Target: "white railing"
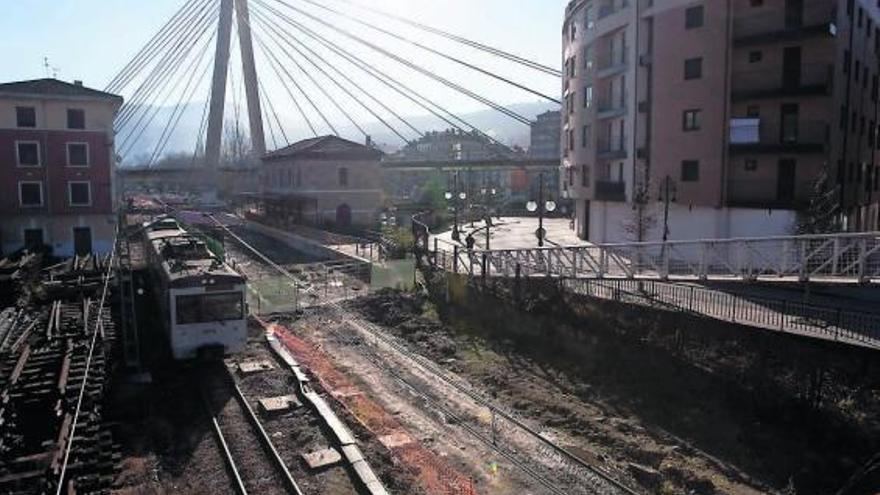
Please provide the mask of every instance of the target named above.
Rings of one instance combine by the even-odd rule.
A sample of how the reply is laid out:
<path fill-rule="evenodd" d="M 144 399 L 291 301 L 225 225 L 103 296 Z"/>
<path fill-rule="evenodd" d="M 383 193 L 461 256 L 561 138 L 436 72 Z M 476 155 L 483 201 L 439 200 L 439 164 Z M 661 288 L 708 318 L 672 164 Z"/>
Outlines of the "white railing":
<path fill-rule="evenodd" d="M 880 232 L 865 233 L 702 240 L 591 245 L 587 246 L 500 250 L 468 250 L 460 246 L 442 246 L 435 251 L 433 259 L 438 266 L 448 270 L 478 276 L 541 276 L 571 278 L 635 278 L 665 280 L 715 280 L 722 279 L 750 281 L 766 280 L 817 281 L 834 281 L 856 283 L 880 282 Z"/>

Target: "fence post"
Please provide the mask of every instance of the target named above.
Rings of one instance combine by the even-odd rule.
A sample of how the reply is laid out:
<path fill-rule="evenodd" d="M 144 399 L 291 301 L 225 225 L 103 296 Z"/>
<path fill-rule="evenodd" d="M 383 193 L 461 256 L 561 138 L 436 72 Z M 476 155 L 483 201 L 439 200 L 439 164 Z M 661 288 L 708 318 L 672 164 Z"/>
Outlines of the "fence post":
<path fill-rule="evenodd" d="M 458 254 L 459 248 L 458 250 L 458 245 L 454 245 L 453 248 L 453 256 L 454 254 L 453 263 L 453 272 L 457 274 L 458 274 L 458 269 L 459 259 Z"/>
<path fill-rule="evenodd" d="M 868 258 L 867 249 L 867 238 L 860 239 L 859 252 L 858 277 L 859 283 L 864 283 L 867 279 L 867 256 Z"/>
<path fill-rule="evenodd" d="M 688 305 L 688 309 L 689 311 L 693 311 L 694 298 L 695 294 L 695 286 L 692 285 L 690 288 L 690 296 Z"/>
<path fill-rule="evenodd" d="M 521 268 L 521 264 L 517 263 L 515 266 L 515 283 L 514 287 L 515 293 L 515 300 L 518 302 L 520 298 L 520 290 Z"/>
<path fill-rule="evenodd" d="M 433 252 L 434 265 L 436 268 L 438 261 L 438 256 L 439 248 L 438 239 L 436 236 L 434 239 L 434 254 Z"/>
<path fill-rule="evenodd" d="M 841 332 L 842 318 L 842 308 L 838 307 L 836 313 L 836 322 L 834 334 L 835 338 L 835 340 L 839 340 L 840 330 Z"/>
<path fill-rule="evenodd" d="M 783 306 L 782 310 L 780 314 L 780 321 L 779 330 L 780 332 L 784 331 L 784 328 L 785 316 L 787 312 L 787 308 L 788 304 L 787 300 L 783 300 Z"/>
<path fill-rule="evenodd" d="M 487 277 L 487 255 L 484 251 L 482 254 L 481 268 L 483 285 L 485 286 Z"/>

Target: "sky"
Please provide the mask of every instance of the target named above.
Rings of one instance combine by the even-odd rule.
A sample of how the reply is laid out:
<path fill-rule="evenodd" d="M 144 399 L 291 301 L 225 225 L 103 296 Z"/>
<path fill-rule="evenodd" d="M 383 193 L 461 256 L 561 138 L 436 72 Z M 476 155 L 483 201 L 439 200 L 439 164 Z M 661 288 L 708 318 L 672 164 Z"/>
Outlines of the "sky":
<path fill-rule="evenodd" d="M 183 4 L 185 0 L 1 0 L 3 14 L 0 18 L 0 53 L 5 54 L 0 69 L 0 81 L 40 78 L 56 72 L 61 80 L 79 80 L 101 90 Z M 553 67 L 560 67 L 561 26 L 566 0 L 355 0 L 522 56 Z M 436 74 L 503 105 L 541 102 L 540 98 L 386 36 L 300 0 L 282 0 L 423 66 L 430 73 Z M 462 46 L 358 9 L 342 0 L 318 0 L 323 5 L 337 9 L 463 59 L 553 97 L 560 92 L 559 80 Z M 260 0 L 333 40 L 350 53 L 362 57 L 382 72 L 426 94 L 454 113 L 482 111 L 487 106 L 414 72 L 275 0 Z M 316 80 L 307 80 L 306 73 L 298 73 L 292 63 L 283 59 L 284 41 L 258 19 L 251 18 L 255 30 L 315 102 L 315 107 L 308 107 L 300 94 L 300 102 L 319 128 L 321 109 L 337 127 L 352 126 L 343 113 L 332 104 L 335 99 L 360 123 L 378 120 L 354 101 L 345 101 L 336 87 L 300 60 Z M 280 78 L 271 71 L 270 55 L 257 46 L 257 63 L 264 92 L 272 98 L 283 125 L 296 128 L 289 133 L 309 132 Z M 343 62 L 335 61 L 337 67 L 400 115 L 424 115 L 427 111 Z M 208 93 L 207 77 L 195 84 L 190 101 L 205 101 Z M 240 63 L 236 54 L 231 62 L 230 85 L 235 86 L 240 79 Z M 152 103 L 169 105 L 182 98 L 169 90 L 166 100 L 158 97 Z M 192 64 L 207 69 L 209 57 L 196 65 L 198 48 L 192 52 Z M 130 100 L 138 82 L 118 92 Z M 196 46 L 212 46 L 210 29 Z M 233 100 L 242 92 L 240 87 L 229 91 L 228 100 Z M 331 53 L 312 43 L 317 52 L 332 60 Z M 252 9 L 275 16 L 252 0 Z M 44 57 L 48 57 L 51 69 L 44 68 Z M 298 34 L 298 39 L 315 42 Z"/>

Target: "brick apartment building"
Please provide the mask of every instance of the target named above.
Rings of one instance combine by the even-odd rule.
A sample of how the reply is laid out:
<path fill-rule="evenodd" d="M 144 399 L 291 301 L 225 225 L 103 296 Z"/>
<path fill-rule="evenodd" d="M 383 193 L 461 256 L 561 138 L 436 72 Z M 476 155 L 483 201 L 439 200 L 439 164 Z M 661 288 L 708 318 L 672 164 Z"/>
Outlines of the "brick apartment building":
<path fill-rule="evenodd" d="M 563 176 L 576 203 L 578 235 L 599 242 L 632 240 L 633 201 L 647 199 L 647 212 L 662 223 L 663 210 L 669 198 L 669 239 L 757 236 L 792 233 L 798 216 L 817 195 L 813 192 L 819 175 L 828 174 L 831 202 L 839 205 L 847 230 L 878 229 L 878 106 L 877 101 L 880 52 L 880 10 L 876 1 L 863 0 L 575 0 L 568 4 L 563 32 L 564 45 Z M 658 225 L 641 240 L 661 238 L 663 225 Z"/>
<path fill-rule="evenodd" d="M 324 136 L 298 142 L 264 156 L 261 175 L 263 206 L 267 218 L 277 225 L 283 226 L 301 223 L 334 225 L 343 229 L 352 226 L 373 227 L 378 220 L 382 199 L 382 173 L 379 163 L 384 153 L 374 148 L 333 136 Z"/>
<path fill-rule="evenodd" d="M 114 176 L 115 162 L 113 123 L 115 115 L 123 102 L 121 97 L 84 87 L 80 82 L 71 84 L 53 78 L 0 84 L 0 247 L 7 253 L 29 246 L 48 245 L 58 256 L 69 256 L 75 253 L 98 252 L 102 253 L 111 251 L 115 227 L 114 206 Z"/>

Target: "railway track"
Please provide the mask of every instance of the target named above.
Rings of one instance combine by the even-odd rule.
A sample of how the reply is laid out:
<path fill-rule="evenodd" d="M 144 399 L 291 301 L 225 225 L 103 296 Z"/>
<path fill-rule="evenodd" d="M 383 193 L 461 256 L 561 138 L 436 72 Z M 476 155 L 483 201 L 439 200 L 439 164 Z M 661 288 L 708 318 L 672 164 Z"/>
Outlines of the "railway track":
<path fill-rule="evenodd" d="M 265 495 L 280 494 L 303 495 L 301 490 L 246 397 L 227 368 L 219 363 L 201 373 L 199 389 L 205 410 L 210 418 L 215 436 L 222 454 L 235 491 L 238 495 L 255 494 Z"/>
<path fill-rule="evenodd" d="M 609 495 L 638 495 L 639 493 L 618 480 L 600 464 L 586 460 L 550 439 L 513 413 L 493 402 L 460 377 L 452 375 L 436 363 L 413 351 L 405 344 L 337 303 L 331 303 L 322 307 L 328 314 L 332 314 L 340 320 L 354 325 L 366 337 L 354 342 L 350 336 L 336 335 L 367 350 L 366 358 L 396 378 L 399 382 L 426 401 L 430 408 L 443 411 L 472 436 L 488 447 L 496 451 L 524 473 L 555 494 L 575 493 Z M 476 422 L 469 421 L 446 403 L 446 399 L 436 396 L 426 386 L 404 376 L 396 364 L 388 359 L 388 354 L 395 354 L 404 358 L 409 366 L 418 368 L 437 383 L 491 411 L 492 427 L 488 432 Z M 226 228 L 221 225 L 234 241 L 283 275 L 290 276 L 288 272 L 276 264 L 268 257 Z M 525 451 L 519 448 L 523 443 L 532 445 L 535 450 Z M 383 347 L 387 356 L 380 354 Z"/>

